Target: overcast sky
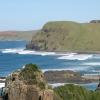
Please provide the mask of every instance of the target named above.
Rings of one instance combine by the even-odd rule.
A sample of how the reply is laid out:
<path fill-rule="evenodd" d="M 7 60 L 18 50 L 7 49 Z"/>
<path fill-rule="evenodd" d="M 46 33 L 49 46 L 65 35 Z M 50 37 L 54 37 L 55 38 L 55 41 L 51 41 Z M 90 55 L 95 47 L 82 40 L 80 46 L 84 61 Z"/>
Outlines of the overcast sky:
<path fill-rule="evenodd" d="M 100 0 L 0 0 L 0 31 L 9 30 L 31 30 L 40 29 L 43 25 L 44 24 L 49 21 L 54 21 L 58 20 L 59 21 L 66 20 L 82 22 L 87 22 L 93 19 L 100 19 Z"/>

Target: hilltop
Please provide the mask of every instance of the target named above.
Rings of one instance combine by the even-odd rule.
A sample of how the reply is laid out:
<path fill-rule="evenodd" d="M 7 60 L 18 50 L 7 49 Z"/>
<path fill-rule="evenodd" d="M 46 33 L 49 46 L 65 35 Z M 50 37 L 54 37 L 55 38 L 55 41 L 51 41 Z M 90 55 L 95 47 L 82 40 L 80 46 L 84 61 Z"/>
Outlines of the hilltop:
<path fill-rule="evenodd" d="M 36 32 L 38 33 L 34 35 L 31 41 L 26 47 L 28 49 L 32 49 L 46 51 L 68 51 L 81 52 L 79 51 L 83 52 L 96 51 L 100 51 L 100 44 L 99 46 L 100 40 L 100 21 L 98 20 L 93 20 L 88 23 L 80 23 L 69 21 L 59 21 L 49 22 L 45 24 L 41 30 L 42 31 Z"/>

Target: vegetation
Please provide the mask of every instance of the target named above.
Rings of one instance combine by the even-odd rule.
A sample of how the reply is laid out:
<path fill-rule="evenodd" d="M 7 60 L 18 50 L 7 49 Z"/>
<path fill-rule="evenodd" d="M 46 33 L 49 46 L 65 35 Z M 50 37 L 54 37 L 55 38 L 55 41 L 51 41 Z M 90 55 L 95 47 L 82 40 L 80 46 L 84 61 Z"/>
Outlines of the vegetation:
<path fill-rule="evenodd" d="M 83 52 L 88 51 L 86 52 L 91 51 L 100 51 L 100 44 L 99 46 L 100 38 L 100 23 L 79 23 L 68 21 L 59 21 L 55 22 L 49 22 L 45 24 L 41 31 L 34 35 L 31 42 L 27 47 L 29 49 L 35 49 L 35 47 L 39 49 L 36 50 L 40 50 L 55 51 L 79 51 Z"/>
<path fill-rule="evenodd" d="M 3 31 L 5 32 L 0 32 L 0 40 L 4 41 L 11 40 L 9 41 L 19 40 L 23 40 L 30 41 L 30 40 L 34 34 L 38 32 L 39 31 Z"/>
<path fill-rule="evenodd" d="M 44 79 L 43 73 L 41 71 L 37 65 L 35 64 L 29 63 L 31 64 L 26 64 L 24 69 L 22 69 L 19 75 L 19 79 L 25 82 L 25 84 L 31 85 L 35 85 L 41 89 L 45 89 L 46 83 Z"/>
<path fill-rule="evenodd" d="M 99 100 L 100 98 L 100 92 L 96 92 L 90 91 L 80 86 L 71 84 L 66 84 L 68 85 L 57 87 L 58 88 L 54 88 L 55 93 L 62 99 L 59 100 Z"/>
<path fill-rule="evenodd" d="M 38 65 L 32 64 L 26 64 L 25 68 L 23 69 L 22 70 L 20 74 L 20 77 L 24 79 L 22 80 L 28 80 L 32 79 L 36 80 L 36 72 L 39 72 L 39 70 L 37 66 Z"/>
<path fill-rule="evenodd" d="M 25 67 L 25 68 L 20 71 L 13 73 L 11 77 L 9 76 L 7 80 L 5 81 L 9 81 L 7 83 L 8 85 L 7 90 L 8 92 L 8 87 L 10 87 L 10 90 L 13 90 L 12 93 L 14 90 L 14 87 L 16 92 L 16 86 L 18 87 L 17 91 L 18 93 L 18 89 L 22 89 L 23 92 L 23 88 L 19 88 L 20 84 L 19 84 L 20 82 L 26 84 L 27 86 L 28 87 L 23 86 L 26 88 L 28 88 L 28 92 L 26 93 L 29 93 L 29 90 L 31 94 L 32 92 L 31 96 L 31 98 L 33 94 L 32 90 L 33 91 L 31 87 L 31 86 L 34 87 L 36 87 L 40 91 L 44 90 L 43 91 L 50 89 L 48 90 L 52 90 L 54 99 L 52 100 L 100 100 L 100 92 L 99 90 L 95 92 L 96 91 L 90 91 L 80 86 L 71 84 L 65 84 L 67 85 L 57 87 L 53 89 L 51 87 L 50 88 L 46 82 L 45 82 L 43 73 L 40 70 L 37 65 L 33 64 L 27 64 Z M 17 81 L 17 85 L 16 83 Z M 22 87 L 22 84 L 21 85 Z"/>

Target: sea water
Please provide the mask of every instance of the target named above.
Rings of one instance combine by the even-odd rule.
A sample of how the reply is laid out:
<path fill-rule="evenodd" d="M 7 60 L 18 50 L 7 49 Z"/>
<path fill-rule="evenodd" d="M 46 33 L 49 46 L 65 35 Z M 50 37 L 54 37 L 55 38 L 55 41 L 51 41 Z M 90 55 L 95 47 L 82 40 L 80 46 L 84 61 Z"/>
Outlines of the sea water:
<path fill-rule="evenodd" d="M 28 50 L 25 50 L 25 45 L 28 43 L 25 41 L 1 41 L 0 44 L 0 76 L 6 76 L 12 72 L 16 70 L 23 68 L 21 67 L 28 63 L 32 63 L 36 64 L 41 68 L 43 72 L 50 70 L 70 70 L 74 71 L 79 72 L 83 75 L 89 74 L 94 75 L 94 74 L 96 75 L 100 74 L 100 54 L 85 54 L 69 53 L 65 53 L 47 52 L 40 52 Z M 97 83 L 93 83 L 91 84 L 86 84 L 82 86 L 86 86 L 84 87 L 91 89 L 95 89 L 97 85 Z"/>

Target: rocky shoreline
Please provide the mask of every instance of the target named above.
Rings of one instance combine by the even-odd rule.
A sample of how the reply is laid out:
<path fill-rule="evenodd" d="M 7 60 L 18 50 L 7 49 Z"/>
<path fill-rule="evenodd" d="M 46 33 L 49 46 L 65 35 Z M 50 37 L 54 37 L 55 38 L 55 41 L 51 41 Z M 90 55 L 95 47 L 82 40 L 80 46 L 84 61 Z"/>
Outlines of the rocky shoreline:
<path fill-rule="evenodd" d="M 48 71 L 44 72 L 45 79 L 46 79 L 48 83 L 70 83 L 81 84 L 85 84 L 89 83 L 96 82 L 98 81 L 99 77 L 91 76 L 93 77 L 89 76 L 91 77 L 87 76 L 85 76 L 85 77 L 80 74 L 80 73 L 68 70 L 65 71 L 65 70 L 61 71 Z"/>
<path fill-rule="evenodd" d="M 63 86 L 68 87 L 70 86 L 66 83 L 81 84 L 91 83 L 98 80 L 97 78 L 91 78 L 83 77 L 80 73 L 68 70 L 56 71 L 47 71 L 43 73 L 42 72 L 37 66 L 38 65 L 32 64 L 28 64 L 24 66 L 26 67 L 24 69 L 23 67 L 20 71 L 16 71 L 10 74 L 9 76 L 5 77 L 1 77 L 0 82 L 4 82 L 6 84 L 1 88 L 0 93 L 0 100 L 61 100 L 63 99 L 59 99 L 59 95 L 55 94 L 57 92 L 53 91 L 57 88 L 55 87 L 51 87 L 50 84 L 61 83 L 65 83 L 66 85 Z M 75 86 L 73 87 L 77 88 L 76 87 L 74 84 L 73 86 L 70 84 L 71 87 Z M 67 88 L 66 92 L 68 90 Z M 59 85 L 58 88 L 59 90 Z"/>
<path fill-rule="evenodd" d="M 51 84 L 60 83 L 68 83 L 81 84 L 85 84 L 89 83 L 96 82 L 98 81 L 99 77 L 98 75 L 81 75 L 80 73 L 68 70 L 64 70 L 60 71 L 46 71 L 44 72 L 44 76 L 46 81 Z M 6 79 L 6 77 L 0 77 L 0 83 L 5 83 Z"/>

